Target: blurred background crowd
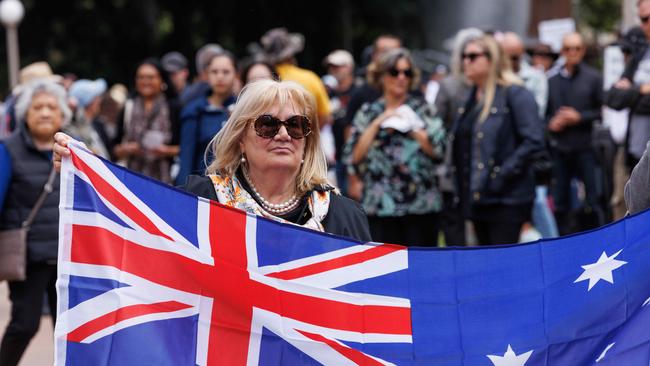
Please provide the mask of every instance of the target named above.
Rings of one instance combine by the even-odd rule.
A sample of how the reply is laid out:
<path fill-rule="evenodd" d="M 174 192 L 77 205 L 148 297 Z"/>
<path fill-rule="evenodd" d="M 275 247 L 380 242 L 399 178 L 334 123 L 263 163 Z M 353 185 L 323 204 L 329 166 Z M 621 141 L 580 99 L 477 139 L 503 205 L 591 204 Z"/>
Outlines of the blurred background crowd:
<path fill-rule="evenodd" d="M 640 157 L 650 136 L 642 127 L 634 132 L 638 110 L 630 95 L 606 98 L 608 88 L 640 85 L 644 78 L 627 69 L 629 85 L 613 84 L 621 78 L 626 60 L 643 58 L 647 41 L 641 3 L 609 1 L 501 1 L 479 2 L 385 2 L 375 3 L 336 1 L 322 6 L 322 22 L 314 22 L 310 10 L 292 2 L 268 4 L 243 2 L 216 9 L 214 5 L 147 1 L 138 3 L 81 1 L 64 4 L 25 2 L 25 17 L 20 26 L 21 67 L 1 106 L 0 138 L 6 138 L 30 123 L 16 113 L 20 98 L 37 80 L 47 80 L 63 86 L 70 117 L 62 119 L 60 129 L 81 140 L 97 154 L 166 183 L 181 185 L 189 174 L 201 174 L 212 157 L 204 155 L 209 142 L 227 120 L 240 89 L 260 77 L 296 81 L 315 96 L 331 181 L 346 195 L 361 202 L 369 216 L 375 239 L 427 245 L 458 245 L 507 240 L 479 234 L 485 223 L 499 231 L 517 230 L 516 242 L 556 236 L 599 226 L 625 215 L 621 189 L 629 170 Z M 507 153 L 523 154 L 510 173 L 499 172 L 500 150 L 478 146 L 471 134 L 500 108 L 511 113 L 514 149 Z M 481 198 L 475 183 L 482 169 L 512 194 Z M 500 107 L 497 88 L 522 84 L 535 100 L 535 108 L 508 96 Z M 526 131 L 518 131 L 519 114 L 534 115 L 543 140 L 534 147 L 528 146 Z M 508 179 L 518 174 L 522 164 L 533 173 L 523 196 L 517 198 L 517 190 Z M 486 43 L 480 38 L 486 36 L 496 42 L 504 59 L 500 66 Z M 390 232 L 416 232 L 427 226 L 427 234 L 394 235 Z M 379 132 L 366 133 L 377 119 L 382 120 Z M 506 211 L 494 211 L 494 203 L 507 203 Z M 509 136 L 495 136 L 496 144 L 507 143 Z M 485 70 L 481 70 L 481 55 L 488 55 Z M 478 150 L 489 155 L 475 162 Z M 487 204 L 489 213 L 472 206 Z M 478 46 L 476 53 L 467 48 L 473 41 Z M 410 132 L 421 129 L 427 132 L 420 137 Z M 291 17 L 284 12 L 284 5 L 292 7 Z M 384 58 L 389 50 L 402 50 Z M 625 28 L 624 22 L 641 24 Z M 420 155 L 406 153 L 421 148 Z"/>

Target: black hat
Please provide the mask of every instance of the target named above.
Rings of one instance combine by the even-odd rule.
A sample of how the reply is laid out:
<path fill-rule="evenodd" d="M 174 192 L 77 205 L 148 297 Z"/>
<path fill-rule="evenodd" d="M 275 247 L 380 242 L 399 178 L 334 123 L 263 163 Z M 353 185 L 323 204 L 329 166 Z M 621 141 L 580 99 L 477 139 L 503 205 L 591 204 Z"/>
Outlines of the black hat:
<path fill-rule="evenodd" d="M 526 52 L 531 56 L 537 55 L 546 56 L 551 58 L 555 60 L 559 57 L 558 53 L 554 52 L 550 45 L 540 42 L 538 42 L 533 45 L 527 48 Z"/>

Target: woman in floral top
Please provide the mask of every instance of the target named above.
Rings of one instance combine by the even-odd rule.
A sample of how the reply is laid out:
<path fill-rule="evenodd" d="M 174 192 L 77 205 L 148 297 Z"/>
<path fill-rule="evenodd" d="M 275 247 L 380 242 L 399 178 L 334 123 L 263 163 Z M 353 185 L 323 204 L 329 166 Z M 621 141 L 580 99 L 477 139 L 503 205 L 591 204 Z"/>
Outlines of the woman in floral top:
<path fill-rule="evenodd" d="M 382 89 L 383 95 L 377 101 L 364 105 L 353 120 L 353 132 L 346 145 L 344 154 L 351 174 L 358 176 L 363 183 L 361 202 L 368 215 L 373 240 L 410 245 L 435 245 L 437 241 L 438 223 L 438 213 L 441 209 L 441 199 L 435 176 L 436 164 L 443 156 L 445 134 L 441 120 L 435 116 L 433 110 L 423 99 L 409 94 L 409 90 L 418 86 L 419 71 L 415 67 L 409 52 L 403 48 L 387 51 L 368 73 L 369 82 Z"/>

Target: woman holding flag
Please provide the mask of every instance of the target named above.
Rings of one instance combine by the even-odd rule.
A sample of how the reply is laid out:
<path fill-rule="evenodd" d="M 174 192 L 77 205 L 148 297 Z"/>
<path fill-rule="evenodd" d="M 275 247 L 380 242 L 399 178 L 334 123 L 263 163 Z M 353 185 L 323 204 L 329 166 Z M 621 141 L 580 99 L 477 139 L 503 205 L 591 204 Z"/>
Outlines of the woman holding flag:
<path fill-rule="evenodd" d="M 326 180 L 327 168 L 324 154 L 320 147 L 319 128 L 314 97 L 295 82 L 279 82 L 271 80 L 259 80 L 248 85 L 243 89 L 227 122 L 207 147 L 215 158 L 207 168 L 205 176 L 189 176 L 186 184 L 182 188 L 192 193 L 250 213 L 324 232 L 353 238 L 362 241 L 371 241 L 367 219 L 363 210 L 357 203 L 340 195 Z M 54 155 L 54 165 L 60 167 L 62 156 L 69 156 L 66 146 L 70 136 L 60 133 L 55 136 Z"/>

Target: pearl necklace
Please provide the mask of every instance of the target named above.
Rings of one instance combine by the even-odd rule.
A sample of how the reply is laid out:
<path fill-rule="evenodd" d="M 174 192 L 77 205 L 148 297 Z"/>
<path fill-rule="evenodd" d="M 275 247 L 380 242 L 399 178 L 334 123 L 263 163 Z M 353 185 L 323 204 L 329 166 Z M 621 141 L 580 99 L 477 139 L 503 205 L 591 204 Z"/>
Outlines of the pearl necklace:
<path fill-rule="evenodd" d="M 257 198 L 261 205 L 264 210 L 274 215 L 283 215 L 290 212 L 295 209 L 298 205 L 300 201 L 295 194 L 288 200 L 284 202 L 278 204 L 274 204 L 265 199 L 257 190 L 252 180 L 249 176 L 246 169 L 242 169 L 245 177 L 249 184 L 254 194 Z"/>

